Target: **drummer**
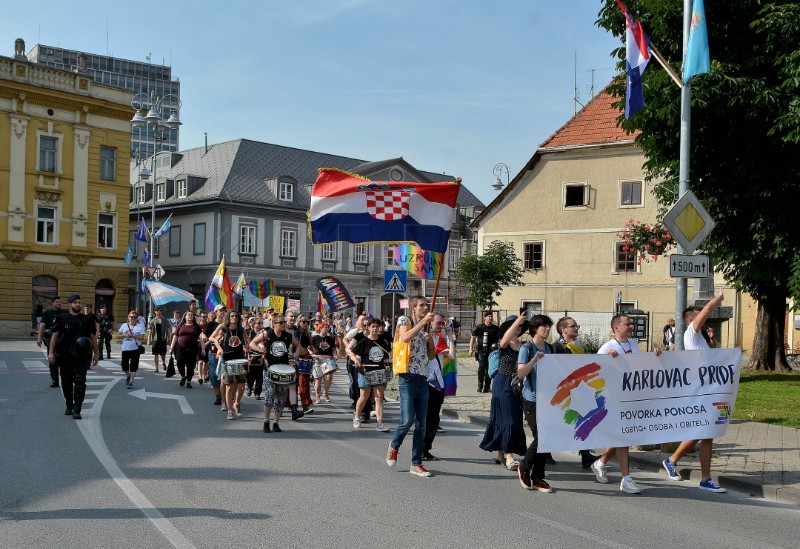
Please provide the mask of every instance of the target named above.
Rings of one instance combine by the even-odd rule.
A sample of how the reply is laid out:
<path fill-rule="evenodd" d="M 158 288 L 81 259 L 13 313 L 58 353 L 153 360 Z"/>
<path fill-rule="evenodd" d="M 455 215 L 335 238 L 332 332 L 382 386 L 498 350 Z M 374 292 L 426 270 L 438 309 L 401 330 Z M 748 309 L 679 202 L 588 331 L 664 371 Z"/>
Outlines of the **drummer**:
<path fill-rule="evenodd" d="M 360 428 L 362 422 L 361 413 L 374 389 L 375 395 L 375 405 L 378 431 L 385 432 L 390 431 L 383 423 L 383 395 L 386 383 L 386 377 L 376 380 L 368 379 L 366 374 L 386 369 L 386 361 L 391 355 L 380 336 L 380 327 L 383 323 L 378 319 L 372 318 L 366 321 L 366 336 L 347 349 L 348 355 L 353 362 L 358 378 L 358 383 L 360 390 L 360 396 L 357 402 L 353 422 L 353 428 Z"/>
<path fill-rule="evenodd" d="M 338 369 L 333 355 L 335 347 L 335 339 L 330 333 L 330 327 L 328 323 L 320 321 L 317 324 L 318 335 L 312 336 L 312 347 L 317 351 L 313 356 L 316 362 L 314 377 L 315 401 L 321 403 L 321 390 L 324 379 L 324 391 L 322 395 L 326 403 L 330 403 L 329 390 L 332 384 L 333 373 Z"/>
<path fill-rule="evenodd" d="M 239 324 L 240 314 L 236 311 L 230 310 L 226 312 L 222 325 L 220 324 L 210 338 L 217 350 L 217 359 L 222 358 L 219 369 L 221 381 L 225 389 L 224 394 L 228 415 L 227 419 L 232 420 L 241 415 L 241 399 L 246 381 L 246 362 L 245 351 L 249 344 L 250 340 L 244 327 Z"/>
<path fill-rule="evenodd" d="M 271 320 L 272 328 L 265 328 L 248 344 L 251 350 L 264 353 L 268 368 L 278 365 L 289 365 L 291 345 L 299 346 L 300 342 L 289 332 L 285 331 L 286 323 L 285 317 L 281 314 L 275 314 Z M 271 381 L 266 370 L 264 376 L 264 390 L 265 394 L 264 407 L 264 417 L 263 432 L 281 432 L 282 430 L 279 425 L 280 416 L 288 395 L 296 389 L 294 384 L 287 385 L 277 384 Z M 275 421 L 270 428 L 270 415 L 274 407 L 275 413 Z M 293 417 L 298 414 L 297 405 L 293 403 L 292 408 Z M 294 401 L 296 402 L 296 393 Z"/>
<path fill-rule="evenodd" d="M 294 332 L 295 338 L 300 342 L 300 346 L 296 350 L 296 354 L 298 362 L 302 360 L 309 361 L 310 364 L 312 360 L 312 354 L 315 350 L 312 345 L 312 336 L 309 326 L 309 318 L 305 316 L 299 316 Z M 311 373 L 298 372 L 298 383 L 300 402 L 304 414 L 311 414 L 314 410 L 312 406 L 311 392 L 310 388 L 311 384 Z M 291 313 L 291 308 L 287 313 L 288 318 Z M 287 323 L 291 319 L 287 318 Z"/>
<path fill-rule="evenodd" d="M 246 387 L 246 392 L 247 396 L 255 395 L 256 400 L 261 400 L 261 394 L 263 386 L 263 358 L 259 352 L 253 351 L 248 348 L 248 356 L 249 356 Z M 256 330 L 257 324 L 257 319 L 254 315 L 248 321 L 247 330 L 247 334 L 250 340 L 254 339 L 258 333 Z"/>

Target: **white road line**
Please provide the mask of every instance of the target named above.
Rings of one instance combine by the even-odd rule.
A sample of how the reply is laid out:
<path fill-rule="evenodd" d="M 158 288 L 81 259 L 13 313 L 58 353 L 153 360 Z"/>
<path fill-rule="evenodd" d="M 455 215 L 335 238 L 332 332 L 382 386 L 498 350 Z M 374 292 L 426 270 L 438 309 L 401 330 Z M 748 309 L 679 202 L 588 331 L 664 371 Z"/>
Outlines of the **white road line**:
<path fill-rule="evenodd" d="M 94 403 L 98 400 L 94 399 L 84 399 L 83 402 L 83 404 L 90 403 Z"/>
<path fill-rule="evenodd" d="M 31 370 L 47 370 L 49 373 L 49 365 L 39 360 L 22 360 L 23 364 L 26 369 Z"/>
<path fill-rule="evenodd" d="M 532 513 L 519 511 L 516 514 L 524 518 L 532 520 L 548 526 L 557 530 L 560 530 L 574 536 L 589 540 L 596 544 L 622 549 L 632 549 L 632 547 L 607 539 L 605 539 L 579 529 L 571 527 L 566 524 L 539 516 Z"/>
<path fill-rule="evenodd" d="M 92 409 L 92 413 L 82 420 L 76 422 L 81 432 L 92 450 L 111 477 L 128 497 L 166 538 L 173 547 L 183 549 L 197 549 L 194 545 L 168 520 L 126 476 L 111 455 L 103 439 L 100 416 L 104 400 L 115 384 L 122 379 L 118 378 L 111 381 L 101 393 Z"/>
<path fill-rule="evenodd" d="M 102 390 L 91 390 L 87 389 L 85 392 L 85 394 L 89 395 L 90 394 L 94 394 L 98 395 L 102 393 L 104 391 Z"/>
<path fill-rule="evenodd" d="M 0 361 L 0 369 L 6 369 L 8 368 L 6 362 L 4 361 Z"/>

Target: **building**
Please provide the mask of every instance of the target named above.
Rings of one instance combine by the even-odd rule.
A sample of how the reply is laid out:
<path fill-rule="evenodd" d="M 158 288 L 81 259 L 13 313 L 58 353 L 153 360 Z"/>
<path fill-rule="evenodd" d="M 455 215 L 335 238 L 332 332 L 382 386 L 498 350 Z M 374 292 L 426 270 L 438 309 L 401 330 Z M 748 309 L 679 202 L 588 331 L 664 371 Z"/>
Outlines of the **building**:
<path fill-rule="evenodd" d="M 32 63 L 81 74 L 97 83 L 126 89 L 136 94 L 142 93 L 148 96 L 153 92 L 156 96 L 161 97 L 171 94 L 180 99 L 180 82 L 172 77 L 172 68 L 168 66 L 117 58 L 112 56 L 94 54 L 52 46 L 36 44 L 26 56 Z M 158 151 L 179 151 L 179 129 L 164 129 L 156 133 L 156 128 L 132 129 L 131 148 L 131 156 L 150 157 L 154 152 L 157 138 L 159 142 Z"/>
<path fill-rule="evenodd" d="M 478 254 L 495 240 L 512 242 L 524 268 L 523 286 L 505 287 L 498 301 L 501 309 L 510 312 L 523 307 L 535 312 L 545 312 L 556 319 L 566 314 L 575 317 L 585 333 L 594 331 L 602 340 L 610 334 L 609 320 L 614 311 L 643 311 L 639 337 L 660 345 L 662 328 L 675 313 L 675 281 L 670 276 L 666 258 L 653 262 L 639 262 L 624 250 L 618 234 L 630 219 L 651 223 L 656 222 L 658 206 L 650 188 L 653 184 L 644 180 L 644 154 L 615 122 L 620 112 L 611 105 L 614 99 L 603 90 L 540 146 L 526 165 L 476 219 L 472 225 L 478 230 Z M 726 289 L 725 306 L 732 306 L 735 321 L 716 324 L 724 345 L 749 347 L 753 339 L 752 325 L 741 317 L 752 313 L 752 302 L 731 289 Z M 702 287 L 697 279 L 690 282 L 698 295 Z M 725 286 L 720 274 L 714 279 L 717 287 Z"/>
<path fill-rule="evenodd" d="M 0 298 L 6 305 L 0 312 L 5 336 L 29 335 L 37 305 L 48 307 L 53 296 L 81 293 L 84 303 L 106 304 L 119 315 L 125 314 L 128 269 L 123 260 L 127 242 L 129 186 L 131 93 L 116 87 L 98 84 L 82 74 L 42 66 L 31 62 L 24 56 L 24 41 L 17 39 L 14 58 L 0 57 L 0 272 L 5 283 L 0 288 Z"/>
<path fill-rule="evenodd" d="M 201 302 L 223 254 L 233 281 L 243 271 L 247 280 L 274 280 L 277 294 L 290 299 L 300 299 L 302 311 L 315 310 L 317 301 L 316 280 L 325 275 L 337 276 L 354 297 L 358 309 L 377 315 L 391 315 L 392 299 L 404 296 L 384 293 L 384 269 L 395 267 L 389 246 L 340 243 L 314 247 L 308 237 L 307 213 L 310 203 L 310 191 L 321 167 L 343 169 L 375 180 L 421 182 L 452 181 L 453 177 L 418 170 L 402 158 L 374 162 L 242 139 L 174 153 L 158 153 L 155 162 L 155 205 L 153 201 L 153 185 L 142 182 L 138 175 L 142 166 L 132 163 L 131 170 L 130 241 L 140 259 L 145 247 L 133 239 L 140 216 L 150 227 L 154 204 L 157 228 L 172 214 L 170 233 L 159 239 L 152 256 L 165 272 L 164 283 L 190 290 Z M 455 265 L 472 238 L 469 222 L 484 205 L 462 185 L 458 200 L 459 215 L 451 233 L 449 264 Z M 443 304 L 457 312 L 461 307 L 461 290 L 450 280 L 448 268 L 444 274 L 440 289 Z M 423 292 L 423 284 L 409 276 L 408 296 Z M 131 288 L 136 289 L 138 277 L 131 277 Z M 430 283 L 424 289 L 430 296 L 434 285 Z"/>

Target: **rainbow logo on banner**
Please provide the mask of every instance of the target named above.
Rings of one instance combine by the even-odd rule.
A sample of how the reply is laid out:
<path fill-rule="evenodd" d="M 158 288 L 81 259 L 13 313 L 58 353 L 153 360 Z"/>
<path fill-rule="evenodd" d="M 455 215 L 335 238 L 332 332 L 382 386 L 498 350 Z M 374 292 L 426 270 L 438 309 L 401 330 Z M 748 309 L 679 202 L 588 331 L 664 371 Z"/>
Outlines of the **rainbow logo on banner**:
<path fill-rule="evenodd" d="M 729 422 L 730 417 L 732 413 L 732 408 L 728 402 L 714 402 L 712 405 L 718 409 L 719 415 L 714 424 L 724 424 Z"/>
<path fill-rule="evenodd" d="M 607 415 L 606 400 L 601 394 L 606 384 L 604 379 L 600 377 L 599 372 L 601 368 L 599 364 L 592 362 L 581 367 L 574 371 L 560 382 L 554 395 L 550 402 L 551 406 L 559 406 L 565 411 L 563 417 L 565 424 L 575 426 L 574 438 L 581 441 L 586 440 L 594 428 L 598 426 Z"/>
<path fill-rule="evenodd" d="M 420 278 L 425 279 L 436 279 L 441 271 L 444 260 L 444 253 L 426 251 L 412 244 L 406 243 L 401 243 L 396 246 L 393 253 L 393 257 L 396 263 L 407 271 Z"/>

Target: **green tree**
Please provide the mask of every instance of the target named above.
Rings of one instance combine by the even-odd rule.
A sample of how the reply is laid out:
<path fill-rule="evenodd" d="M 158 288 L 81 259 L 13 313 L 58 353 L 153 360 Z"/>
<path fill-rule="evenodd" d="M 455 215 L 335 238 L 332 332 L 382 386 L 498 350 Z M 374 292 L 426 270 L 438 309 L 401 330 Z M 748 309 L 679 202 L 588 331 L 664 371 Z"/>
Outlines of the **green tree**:
<path fill-rule="evenodd" d="M 796 212 L 800 199 L 800 146 L 798 91 L 800 87 L 800 3 L 786 1 L 740 0 L 733 2 L 712 2 L 705 5 L 712 64 L 710 73 L 692 79 L 692 98 L 690 186 L 716 221 L 716 228 L 704 244 L 727 281 L 737 289 L 751 294 L 758 304 L 758 316 L 750 368 L 782 370 L 786 368 L 784 331 L 786 298 L 800 295 L 800 234 Z M 646 107 L 627 121 L 620 114 L 619 123 L 630 132 L 641 130 L 635 140 L 647 156 L 644 167 L 649 180 L 664 180 L 654 188 L 663 213 L 677 197 L 680 127 L 680 91 L 653 59 L 643 77 Z M 679 72 L 682 60 L 682 0 L 628 0 L 627 7 L 641 21 L 652 42 Z M 615 0 L 604 0 L 596 23 L 624 41 L 625 29 L 624 18 Z M 615 81 L 608 92 L 620 99 L 618 106 L 624 111 L 625 83 L 622 79 Z M 624 46 L 614 51 L 624 69 Z"/>
<path fill-rule="evenodd" d="M 466 300 L 471 306 L 489 310 L 498 303 L 493 298 L 501 295 L 503 286 L 520 285 L 523 272 L 521 261 L 516 255 L 512 244 L 507 242 L 494 241 L 486 249 L 482 256 L 471 254 L 465 255 L 459 263 L 456 275 L 459 282 L 470 289 Z"/>

